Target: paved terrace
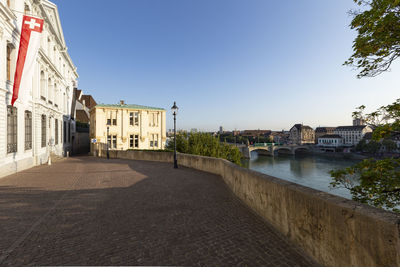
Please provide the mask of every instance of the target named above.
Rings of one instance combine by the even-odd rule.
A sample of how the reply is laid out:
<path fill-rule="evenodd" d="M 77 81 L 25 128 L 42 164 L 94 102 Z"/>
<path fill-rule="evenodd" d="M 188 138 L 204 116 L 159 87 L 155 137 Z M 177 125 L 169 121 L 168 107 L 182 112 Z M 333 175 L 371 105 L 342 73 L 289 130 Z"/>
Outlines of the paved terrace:
<path fill-rule="evenodd" d="M 120 160 L 111 160 L 89 157 L 78 157 L 68 159 L 49 166 L 43 165 L 0 179 L 0 265 L 12 266 L 25 265 L 199 265 L 207 266 L 214 265 L 312 266 L 316 265 L 283 236 L 277 232 L 238 200 L 218 176 L 186 168 L 173 169 L 171 164 L 155 162 Z"/>

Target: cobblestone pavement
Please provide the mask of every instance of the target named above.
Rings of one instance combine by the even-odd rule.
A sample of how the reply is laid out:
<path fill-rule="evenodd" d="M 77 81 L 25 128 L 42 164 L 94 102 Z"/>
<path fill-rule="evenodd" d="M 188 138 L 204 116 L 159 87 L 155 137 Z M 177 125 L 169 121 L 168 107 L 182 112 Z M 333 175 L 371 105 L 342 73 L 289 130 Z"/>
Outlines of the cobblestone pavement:
<path fill-rule="evenodd" d="M 154 162 L 119 160 L 109 160 L 90 157 L 76 157 L 56 163 L 51 166 L 43 165 L 0 179 L 0 265 L 10 266 L 33 265 L 174 265 L 197 266 L 311 266 L 316 265 L 285 238 L 251 211 L 235 197 L 218 176 L 187 168 L 173 169 L 171 164 Z"/>

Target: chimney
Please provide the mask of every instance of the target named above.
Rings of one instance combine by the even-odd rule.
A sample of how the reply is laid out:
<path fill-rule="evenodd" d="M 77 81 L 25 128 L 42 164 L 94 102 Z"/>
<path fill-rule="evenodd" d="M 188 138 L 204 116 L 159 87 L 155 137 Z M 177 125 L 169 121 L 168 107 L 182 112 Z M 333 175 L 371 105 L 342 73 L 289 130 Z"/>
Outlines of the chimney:
<path fill-rule="evenodd" d="M 120 105 L 125 105 L 124 100 L 120 100 Z"/>

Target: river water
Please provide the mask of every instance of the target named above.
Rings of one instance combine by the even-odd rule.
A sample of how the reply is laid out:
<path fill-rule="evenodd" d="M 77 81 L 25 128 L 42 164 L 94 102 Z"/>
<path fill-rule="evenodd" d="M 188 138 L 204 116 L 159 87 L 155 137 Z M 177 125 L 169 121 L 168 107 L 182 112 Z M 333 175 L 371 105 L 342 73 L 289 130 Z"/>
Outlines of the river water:
<path fill-rule="evenodd" d="M 331 188 L 330 183 L 332 180 L 329 171 L 348 167 L 358 162 L 357 160 L 341 159 L 312 155 L 276 155 L 275 157 L 259 155 L 255 152 L 252 152 L 251 159 L 245 163 L 250 169 L 272 176 L 286 180 L 309 187 L 336 195 L 351 199 L 351 195 L 348 189 L 342 188 Z"/>

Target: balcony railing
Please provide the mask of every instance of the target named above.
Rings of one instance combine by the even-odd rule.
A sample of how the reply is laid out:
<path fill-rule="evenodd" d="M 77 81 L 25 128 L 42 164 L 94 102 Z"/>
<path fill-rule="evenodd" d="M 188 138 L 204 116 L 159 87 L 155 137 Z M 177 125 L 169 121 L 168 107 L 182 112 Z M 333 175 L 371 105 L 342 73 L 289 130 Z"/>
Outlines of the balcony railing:
<path fill-rule="evenodd" d="M 17 152 L 17 143 L 11 143 L 7 144 L 7 153 L 10 153 Z"/>
<path fill-rule="evenodd" d="M 29 150 L 32 149 L 32 142 L 30 141 L 26 141 L 25 144 L 25 150 Z"/>

